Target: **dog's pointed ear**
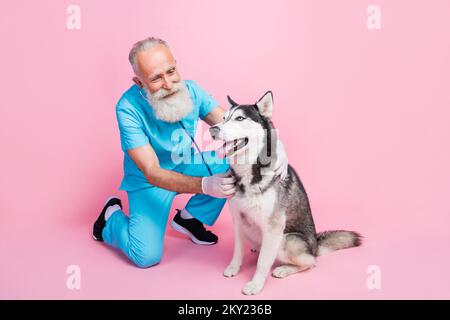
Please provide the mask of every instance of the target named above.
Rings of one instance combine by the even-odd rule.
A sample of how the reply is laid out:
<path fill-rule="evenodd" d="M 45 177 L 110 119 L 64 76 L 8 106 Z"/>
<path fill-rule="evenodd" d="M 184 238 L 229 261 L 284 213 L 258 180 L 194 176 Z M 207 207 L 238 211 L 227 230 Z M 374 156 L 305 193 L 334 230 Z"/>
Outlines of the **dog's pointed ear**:
<path fill-rule="evenodd" d="M 265 117 L 270 118 L 271 118 L 272 114 L 273 102 L 273 95 L 271 91 L 267 91 L 260 99 L 256 104 L 256 106 L 260 114 Z"/>
<path fill-rule="evenodd" d="M 235 102 L 231 97 L 227 95 L 227 98 L 231 108 L 232 107 L 233 107 L 238 105 L 239 104 Z"/>

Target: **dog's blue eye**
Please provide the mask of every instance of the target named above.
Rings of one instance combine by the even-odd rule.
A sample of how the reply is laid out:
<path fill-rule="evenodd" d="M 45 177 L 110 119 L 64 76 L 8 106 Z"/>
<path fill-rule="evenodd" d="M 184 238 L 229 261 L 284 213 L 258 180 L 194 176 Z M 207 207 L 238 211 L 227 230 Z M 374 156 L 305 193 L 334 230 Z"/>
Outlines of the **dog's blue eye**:
<path fill-rule="evenodd" d="M 241 116 L 239 116 L 235 118 L 235 120 L 240 121 L 244 120 L 245 118 Z"/>

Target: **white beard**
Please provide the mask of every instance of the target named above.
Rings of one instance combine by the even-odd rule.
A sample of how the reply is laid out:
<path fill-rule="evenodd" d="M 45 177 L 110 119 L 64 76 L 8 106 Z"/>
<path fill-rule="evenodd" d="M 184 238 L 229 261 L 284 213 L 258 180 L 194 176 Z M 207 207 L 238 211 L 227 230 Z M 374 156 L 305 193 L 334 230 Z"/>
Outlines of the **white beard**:
<path fill-rule="evenodd" d="M 173 123 L 179 121 L 192 112 L 194 106 L 188 90 L 184 82 L 181 81 L 177 83 L 174 83 L 171 91 L 162 88 L 153 94 L 151 94 L 147 88 L 144 88 L 151 106 L 157 118 L 163 121 Z M 166 96 L 172 93 L 172 95 Z"/>

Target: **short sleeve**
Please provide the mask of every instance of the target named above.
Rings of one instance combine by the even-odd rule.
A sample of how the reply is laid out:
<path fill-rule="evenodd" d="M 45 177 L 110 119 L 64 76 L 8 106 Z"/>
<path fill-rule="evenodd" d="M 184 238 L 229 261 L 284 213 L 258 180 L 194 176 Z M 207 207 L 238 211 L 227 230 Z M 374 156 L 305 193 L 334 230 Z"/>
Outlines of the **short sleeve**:
<path fill-rule="evenodd" d="M 194 95 L 195 101 L 195 102 L 199 107 L 199 117 L 202 119 L 206 117 L 209 113 L 219 105 L 217 101 L 201 87 L 194 81 L 190 80 L 189 83 L 191 86 Z"/>
<path fill-rule="evenodd" d="M 121 100 L 117 105 L 116 110 L 116 114 L 119 128 L 120 132 L 121 146 L 123 151 L 131 149 L 148 144 L 149 144 L 149 140 L 143 129 L 143 127 L 136 113 L 128 102 Z"/>

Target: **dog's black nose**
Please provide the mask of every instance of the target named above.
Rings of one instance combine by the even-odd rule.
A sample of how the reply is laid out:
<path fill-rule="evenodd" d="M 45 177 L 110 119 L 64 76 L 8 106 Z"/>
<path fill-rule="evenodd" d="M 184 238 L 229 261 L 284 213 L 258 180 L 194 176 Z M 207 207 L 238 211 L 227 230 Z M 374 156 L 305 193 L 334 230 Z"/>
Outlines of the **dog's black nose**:
<path fill-rule="evenodd" d="M 219 127 L 215 126 L 209 128 L 210 133 L 213 138 L 219 133 L 220 129 Z"/>

